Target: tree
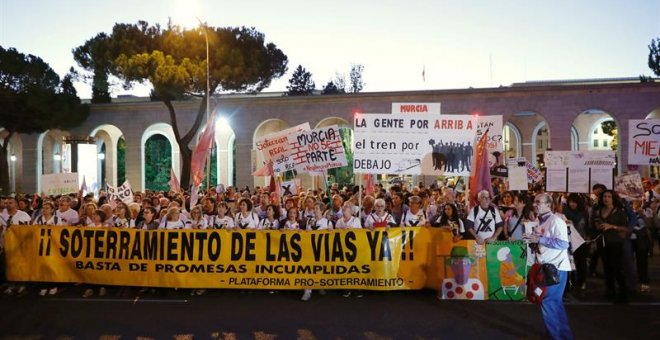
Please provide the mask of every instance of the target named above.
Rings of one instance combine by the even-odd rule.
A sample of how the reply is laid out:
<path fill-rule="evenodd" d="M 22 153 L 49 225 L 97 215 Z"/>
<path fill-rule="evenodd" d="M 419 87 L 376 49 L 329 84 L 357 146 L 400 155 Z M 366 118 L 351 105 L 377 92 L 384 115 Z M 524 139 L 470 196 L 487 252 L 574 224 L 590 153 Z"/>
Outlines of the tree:
<path fill-rule="evenodd" d="M 81 105 L 72 82 L 72 75 L 66 75 L 61 82 L 59 77 L 51 67 L 39 57 L 30 54 L 26 55 L 19 52 L 13 48 L 5 49 L 0 45 L 0 126 L 6 130 L 6 134 L 0 148 L 0 188 L 9 188 L 9 166 L 7 159 L 9 140 L 17 133 L 39 133 L 53 128 L 66 129 L 77 126 L 87 118 L 89 111 L 87 105 Z"/>
<path fill-rule="evenodd" d="M 363 80 L 362 75 L 364 70 L 364 66 L 360 64 L 351 64 L 350 79 L 351 85 L 349 89 L 349 93 L 358 93 L 363 90 L 364 86 L 366 85 Z"/>
<path fill-rule="evenodd" d="M 345 94 L 345 80 L 343 74 L 341 74 L 337 73 L 334 80 L 330 80 L 323 89 L 321 93 L 322 95 L 333 94 Z"/>
<path fill-rule="evenodd" d="M 155 48 L 157 39 L 160 29 L 159 25 L 151 26 L 145 21 L 139 21 L 136 25 L 126 24 L 116 24 L 111 35 L 104 33 L 100 33 L 72 51 L 74 58 L 80 67 L 92 73 L 92 103 L 107 103 L 111 101 L 110 92 L 110 84 L 109 77 L 113 70 L 113 62 L 122 54 L 132 55 L 139 53 L 143 53 Z"/>
<path fill-rule="evenodd" d="M 287 86 L 288 91 L 287 91 L 286 95 L 291 96 L 312 95 L 315 88 L 315 84 L 312 78 L 312 74 L 300 65 L 299 64 L 292 76 L 289 80 L 289 86 Z"/>
<path fill-rule="evenodd" d="M 617 150 L 618 146 L 618 132 L 616 124 L 617 123 L 613 120 L 606 120 L 608 121 L 603 121 L 601 124 L 601 128 L 603 132 L 604 133 L 608 135 L 613 137 L 612 141 L 610 145 L 612 150 Z"/>
<path fill-rule="evenodd" d="M 110 63 L 110 72 L 124 82 L 124 88 L 130 88 L 133 84 L 148 82 L 153 86 L 153 97 L 163 102 L 169 113 L 170 121 L 182 159 L 181 186 L 187 188 L 190 182 L 190 171 L 192 152 L 189 145 L 197 133 L 206 114 L 206 106 L 209 96 L 219 91 L 231 91 L 257 93 L 269 86 L 272 80 L 281 76 L 286 72 L 288 59 L 285 54 L 272 43 L 266 43 L 264 34 L 257 31 L 253 28 L 219 28 L 207 26 L 193 29 L 183 29 L 170 23 L 164 28 L 149 25 L 141 20 L 137 25 L 123 24 L 116 24 L 109 38 L 110 53 L 91 57 L 108 58 Z M 173 104 L 174 99 L 193 96 L 202 99 L 193 123 L 189 131 L 181 131 L 177 119 L 177 112 Z M 209 90 L 207 94 L 206 81 L 207 77 L 206 42 L 205 36 L 208 36 L 209 52 Z M 101 59 L 94 63 L 103 63 Z"/>
<path fill-rule="evenodd" d="M 652 39 L 651 43 L 648 47 L 649 49 L 648 64 L 649 68 L 653 71 L 656 76 L 660 76 L 660 39 Z"/>

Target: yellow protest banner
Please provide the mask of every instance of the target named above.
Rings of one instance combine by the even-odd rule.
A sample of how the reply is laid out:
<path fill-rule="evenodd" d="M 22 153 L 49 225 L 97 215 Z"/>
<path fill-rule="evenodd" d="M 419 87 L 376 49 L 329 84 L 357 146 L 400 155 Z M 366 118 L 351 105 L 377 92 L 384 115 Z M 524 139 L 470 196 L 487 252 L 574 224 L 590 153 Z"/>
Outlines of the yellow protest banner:
<path fill-rule="evenodd" d="M 46 226 L 14 226 L 7 231 L 5 246 L 7 261 L 7 277 L 11 281 L 68 282 L 132 286 L 194 288 L 285 289 L 350 289 L 391 290 L 422 289 L 430 283 L 435 286 L 440 278 L 435 275 L 430 280 L 426 270 L 438 267 L 428 264 L 437 258 L 431 242 L 441 231 L 424 228 L 396 228 L 385 230 L 288 231 L 164 230 L 149 231 L 113 228 L 89 228 Z"/>

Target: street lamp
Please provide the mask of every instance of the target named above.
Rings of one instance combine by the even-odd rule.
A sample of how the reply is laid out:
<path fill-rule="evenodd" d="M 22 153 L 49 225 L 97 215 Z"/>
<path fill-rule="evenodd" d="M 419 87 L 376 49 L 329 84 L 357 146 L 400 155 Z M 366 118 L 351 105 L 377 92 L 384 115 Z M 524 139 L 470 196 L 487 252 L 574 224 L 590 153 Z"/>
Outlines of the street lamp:
<path fill-rule="evenodd" d="M 209 48 L 208 31 L 208 27 L 206 24 L 202 23 L 200 19 L 196 17 L 203 29 L 206 45 L 206 64 L 207 62 L 206 71 L 207 71 L 206 78 L 206 108 L 207 128 L 210 128 L 209 124 L 211 120 L 210 119 L 210 69 Z M 206 159 L 207 167 L 207 191 L 210 187 L 211 177 L 211 151 L 207 153 L 207 161 Z M 211 150 L 212 150 L 214 144 L 212 140 L 211 145 Z"/>
<path fill-rule="evenodd" d="M 16 162 L 17 158 L 15 154 L 11 154 L 10 159 L 11 162 Z"/>
<path fill-rule="evenodd" d="M 62 159 L 62 157 L 60 153 L 56 153 L 53 155 L 53 159 L 56 161 L 61 161 Z"/>
<path fill-rule="evenodd" d="M 104 160 L 105 158 L 105 154 L 103 152 L 99 152 L 97 156 L 98 159 L 100 160 Z"/>

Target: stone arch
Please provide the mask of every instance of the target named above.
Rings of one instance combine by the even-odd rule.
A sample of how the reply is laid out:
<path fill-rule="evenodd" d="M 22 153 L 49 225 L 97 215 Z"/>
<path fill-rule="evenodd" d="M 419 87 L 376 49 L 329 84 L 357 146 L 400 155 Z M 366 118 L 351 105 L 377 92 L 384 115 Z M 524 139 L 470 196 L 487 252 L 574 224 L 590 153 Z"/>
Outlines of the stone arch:
<path fill-rule="evenodd" d="M 91 131 L 89 135 L 96 138 L 97 142 L 97 153 L 101 154 L 102 147 L 105 145 L 104 156 L 104 161 L 100 159 L 97 160 L 98 164 L 98 171 L 99 173 L 97 177 L 101 181 L 101 165 L 105 162 L 105 167 L 106 181 L 114 186 L 123 184 L 118 182 L 117 173 L 118 166 L 117 151 L 118 153 L 117 147 L 119 140 L 123 135 L 123 132 L 116 126 L 109 124 L 104 124 L 99 126 L 98 126 Z"/>
<path fill-rule="evenodd" d="M 23 143 L 20 134 L 14 133 L 10 139 L 7 146 L 7 159 L 8 169 L 0 169 L 0 171 L 9 171 L 9 188 L 7 188 L 10 193 L 22 191 L 22 190 L 23 175 L 22 177 L 24 160 L 23 149 Z M 0 127 L 0 144 L 4 143 L 5 140 L 9 133 L 4 128 Z M 6 190 L 0 190 L 4 193 L 7 193 Z"/>
<path fill-rule="evenodd" d="M 616 123 L 614 116 L 600 109 L 587 109 L 578 114 L 574 120 L 572 126 L 575 130 L 576 134 L 579 138 L 577 142 L 578 147 L 578 151 L 594 150 L 593 138 L 594 134 L 594 130 L 597 126 L 599 129 L 601 122 L 609 120 L 614 120 Z M 595 148 L 600 148 L 602 143 L 601 143 Z M 608 141 L 608 145 L 610 145 L 610 141 Z"/>
<path fill-rule="evenodd" d="M 289 124 L 283 120 L 279 119 L 267 119 L 258 125 L 253 134 L 252 164 L 251 169 L 255 170 L 259 168 L 264 164 L 264 160 L 257 148 L 256 144 L 258 140 L 270 134 L 289 128 Z M 254 181 L 253 185 L 263 186 L 268 184 L 268 178 L 263 176 L 254 176 Z"/>
<path fill-rule="evenodd" d="M 520 131 L 517 126 L 509 122 L 505 122 L 503 130 L 504 145 L 504 159 L 511 158 L 515 158 L 520 157 L 522 149 L 522 137 Z"/>
<path fill-rule="evenodd" d="M 342 128 L 348 128 L 352 129 L 353 128 L 352 124 L 343 118 L 339 117 L 327 117 L 318 122 L 315 128 L 314 126 L 314 129 L 316 129 L 333 125 L 338 125 L 338 127 Z"/>
<path fill-rule="evenodd" d="M 181 160 L 179 146 L 177 142 L 172 128 L 169 124 L 160 122 L 152 125 L 147 128 L 142 135 L 140 144 L 141 154 L 141 190 L 144 191 L 146 187 L 145 164 L 145 144 L 150 137 L 157 134 L 165 136 L 169 142 L 171 147 L 172 161 L 172 167 L 177 177 L 180 178 L 181 170 Z"/>
<path fill-rule="evenodd" d="M 579 151 L 579 134 L 575 126 L 571 126 L 571 151 Z"/>
<path fill-rule="evenodd" d="M 541 153 L 550 147 L 550 130 L 548 121 L 541 113 L 529 110 L 515 112 L 509 116 L 507 122 L 515 126 L 520 134 L 521 146 L 521 150 L 520 155 L 525 157 L 530 163 L 537 164 L 537 154 Z M 541 137 L 538 136 L 541 131 Z"/>
<path fill-rule="evenodd" d="M 64 164 L 71 155 L 66 153 L 70 153 L 70 149 L 64 148 L 63 138 L 66 136 L 71 136 L 69 132 L 56 129 L 48 130 L 40 134 L 37 140 L 37 172 L 36 176 L 37 186 L 37 192 L 41 192 L 41 175 L 46 174 L 59 173 L 65 171 Z"/>

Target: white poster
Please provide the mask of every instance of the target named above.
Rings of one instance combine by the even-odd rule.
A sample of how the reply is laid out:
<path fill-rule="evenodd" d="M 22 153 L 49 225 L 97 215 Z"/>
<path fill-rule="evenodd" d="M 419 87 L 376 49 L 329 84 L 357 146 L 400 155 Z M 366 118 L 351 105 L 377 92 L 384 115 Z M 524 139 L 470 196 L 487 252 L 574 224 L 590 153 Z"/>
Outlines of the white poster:
<path fill-rule="evenodd" d="M 503 156 L 503 123 L 501 115 L 485 115 L 483 116 L 478 116 L 477 119 L 475 142 L 479 140 L 484 133 L 488 130 L 488 138 L 487 142 L 489 158 L 489 167 L 493 168 L 497 166 L 503 166 L 505 162 L 502 158 Z"/>
<path fill-rule="evenodd" d="M 300 179 L 296 179 L 288 181 L 287 181 L 279 183 L 279 184 L 281 188 L 281 192 L 282 196 L 286 196 L 297 195 L 299 191 L 300 181 Z"/>
<path fill-rule="evenodd" d="M 98 176 L 98 159 L 97 144 L 78 144 L 78 163 L 77 165 L 79 182 L 81 184 L 84 176 L 87 189 L 88 191 L 97 194 L 99 189 Z"/>
<path fill-rule="evenodd" d="M 628 164 L 645 165 L 660 165 L 660 119 L 648 119 L 646 120 L 628 120 L 629 133 L 628 148 Z"/>
<path fill-rule="evenodd" d="M 615 152 L 608 150 L 595 150 L 591 151 L 546 151 L 544 154 L 544 160 L 546 168 L 607 168 L 612 169 L 615 165 Z"/>
<path fill-rule="evenodd" d="M 546 169 L 546 192 L 566 192 L 566 169 L 560 169 L 554 168 L 556 169 Z"/>
<path fill-rule="evenodd" d="M 289 147 L 296 134 L 301 131 L 311 130 L 308 122 L 294 127 L 267 135 L 256 142 L 256 146 L 257 152 L 261 153 L 264 164 L 257 165 L 257 169 L 261 168 L 271 160 L 273 163 L 273 170 L 276 175 L 295 168 L 295 164 L 292 158 L 288 156 L 290 153 Z"/>
<path fill-rule="evenodd" d="M 354 173 L 391 174 L 469 176 L 473 149 L 475 131 L 473 117 L 469 115 L 445 115 L 441 116 L 430 114 L 362 114 L 354 116 Z"/>
<path fill-rule="evenodd" d="M 527 169 L 527 173 L 528 183 L 534 184 L 539 182 L 543 179 L 543 175 L 540 169 L 535 166 L 529 162 L 527 162 L 526 165 Z"/>
<path fill-rule="evenodd" d="M 77 193 L 80 189 L 78 173 L 58 173 L 56 174 L 50 174 L 42 175 L 42 192 L 50 196 L 50 195 L 54 196 L 72 193 Z"/>
<path fill-rule="evenodd" d="M 591 171 L 591 180 L 589 185 L 591 189 L 596 184 L 601 184 L 605 185 L 607 189 L 612 189 L 613 177 L 613 169 L 604 169 L 592 168 Z"/>
<path fill-rule="evenodd" d="M 568 168 L 568 187 L 566 191 L 572 193 L 590 193 L 589 180 L 589 168 Z"/>
<path fill-rule="evenodd" d="M 416 103 L 412 102 L 410 103 L 392 103 L 392 114 L 417 113 L 427 113 L 439 115 L 441 112 L 441 103 Z"/>
<path fill-rule="evenodd" d="M 290 152 L 289 158 L 294 162 L 296 170 L 306 172 L 322 172 L 333 168 L 342 167 L 348 165 L 344 148 L 338 126 L 333 124 L 333 126 L 307 131 L 300 131 L 290 142 L 289 148 Z"/>
<path fill-rule="evenodd" d="M 517 166 L 508 166 L 508 172 L 509 190 L 517 190 L 524 191 L 528 190 L 527 167 L 521 167 Z"/>
<path fill-rule="evenodd" d="M 118 199 L 127 204 L 132 203 L 134 199 L 132 190 L 129 182 L 125 181 L 121 186 L 117 187 L 107 184 L 108 198 L 111 201 Z"/>

